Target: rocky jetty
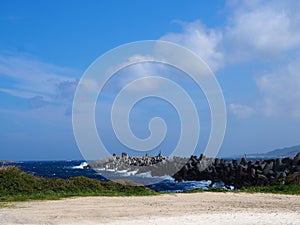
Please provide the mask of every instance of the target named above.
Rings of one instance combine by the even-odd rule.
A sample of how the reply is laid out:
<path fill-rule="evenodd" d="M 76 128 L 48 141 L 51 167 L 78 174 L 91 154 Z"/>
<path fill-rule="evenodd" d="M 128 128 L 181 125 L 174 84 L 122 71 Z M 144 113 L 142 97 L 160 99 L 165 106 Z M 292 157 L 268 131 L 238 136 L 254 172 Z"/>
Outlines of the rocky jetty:
<path fill-rule="evenodd" d="M 177 182 L 196 180 L 211 180 L 213 184 L 217 182 L 222 182 L 227 186 L 233 186 L 236 188 L 240 188 L 246 186 L 267 185 L 274 181 L 300 171 L 300 152 L 293 158 L 285 157 L 287 158 L 267 159 L 268 160 L 261 159 L 254 162 L 243 157 L 240 161 L 236 160 L 228 160 L 216 158 L 208 158 L 203 155 L 198 156 L 192 156 L 188 158 L 175 157 L 171 158 L 164 156 L 160 154 L 156 156 L 130 156 L 123 152 L 121 156 L 114 155 L 108 158 L 93 162 L 89 165 L 93 168 L 103 168 L 107 170 L 111 170 L 120 171 L 124 170 L 139 173 L 151 172 L 151 176 L 162 176 L 167 175 L 172 176 Z"/>
<path fill-rule="evenodd" d="M 162 155 L 161 153 L 156 156 L 150 156 L 146 154 L 145 156 L 130 156 L 126 153 L 122 153 L 121 157 L 114 154 L 115 155 L 89 164 L 93 168 L 102 168 L 108 170 L 123 171 L 121 170 L 131 171 L 135 171 L 136 173 L 140 173 L 151 172 L 151 176 L 159 176 L 170 175 L 170 176 L 174 174 L 182 168 L 188 160 L 188 158 L 184 158 L 176 157 L 170 158 Z"/>
<path fill-rule="evenodd" d="M 274 181 L 287 176 L 296 172 L 300 172 L 300 152 L 293 158 L 282 158 L 263 160 L 263 159 L 255 161 L 249 161 L 245 158 L 242 158 L 240 162 L 233 160 L 228 161 L 223 159 L 213 158 L 206 158 L 203 154 L 198 158 L 195 156 L 191 156 L 185 166 L 175 174 L 173 176 L 177 181 L 198 180 L 211 180 L 212 184 L 216 182 L 223 182 L 225 185 L 232 186 L 239 188 L 246 186 L 267 185 Z"/>

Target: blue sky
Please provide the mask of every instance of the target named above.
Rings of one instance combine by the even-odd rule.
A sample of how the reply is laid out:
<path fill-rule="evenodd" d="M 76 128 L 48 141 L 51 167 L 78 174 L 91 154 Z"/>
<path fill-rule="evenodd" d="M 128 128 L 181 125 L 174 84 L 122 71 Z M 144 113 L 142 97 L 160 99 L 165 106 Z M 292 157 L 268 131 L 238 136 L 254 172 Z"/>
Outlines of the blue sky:
<path fill-rule="evenodd" d="M 277 148 L 300 144 L 300 103 L 300 19 L 299 15 L 300 3 L 293 1 L 230 1 L 198 1 L 18 1 L 1 1 L 0 8 L 0 159 L 27 160 L 78 159 L 82 157 L 76 145 L 72 130 L 71 107 L 76 85 L 86 69 L 95 59 L 109 50 L 125 43 L 142 40 L 164 40 L 171 41 L 189 48 L 205 60 L 215 73 L 224 94 L 227 110 L 227 129 L 220 155 L 224 156 L 247 153 L 263 152 Z M 153 116 L 170 114 L 166 121 L 171 126 L 171 130 L 161 148 L 173 148 L 178 132 L 176 121 L 176 113 L 167 105 L 159 104 L 161 110 L 152 110 L 133 121 L 133 130 L 141 137 L 147 137 L 147 121 Z M 98 118 L 99 129 L 104 135 L 104 141 L 110 149 L 125 150 L 115 138 L 105 119 Z M 208 137 L 209 125 L 209 113 L 206 106 L 199 113 L 203 128 L 197 153 L 201 152 Z M 140 107 L 145 109 L 153 107 L 143 102 Z M 137 108 L 131 117 L 140 115 Z M 112 82 L 109 87 L 115 90 Z M 191 89 L 193 84 L 186 85 Z M 102 110 L 100 101 L 99 112 Z"/>

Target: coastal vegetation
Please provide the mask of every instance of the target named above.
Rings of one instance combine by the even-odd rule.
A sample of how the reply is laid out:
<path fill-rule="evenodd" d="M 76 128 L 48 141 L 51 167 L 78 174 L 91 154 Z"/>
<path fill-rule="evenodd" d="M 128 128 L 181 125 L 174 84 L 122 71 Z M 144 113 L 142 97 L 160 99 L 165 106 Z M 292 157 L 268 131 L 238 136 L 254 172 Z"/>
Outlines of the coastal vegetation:
<path fill-rule="evenodd" d="M 130 196 L 153 195 L 158 193 L 141 185 L 132 186 L 110 181 L 111 182 L 103 182 L 98 180 L 85 177 L 73 177 L 68 179 L 52 178 L 43 178 L 34 176 L 23 171 L 16 167 L 4 167 L 0 169 L 0 201 L 19 201 L 39 199 L 59 199 L 64 197 L 81 196 Z"/>
<path fill-rule="evenodd" d="M 249 193 L 268 193 L 279 194 L 283 194 L 300 195 L 300 185 L 294 184 L 270 184 L 272 185 L 262 186 L 256 186 L 244 187 L 240 189 L 234 190 L 230 190 L 220 187 L 209 188 L 208 190 L 198 189 L 187 191 L 187 193 L 207 192 L 227 192 L 238 193 L 242 192 Z"/>
<path fill-rule="evenodd" d="M 296 194 L 300 195 L 300 172 L 296 172 L 286 177 L 273 182 L 269 185 L 265 186 L 256 186 L 244 187 L 240 190 L 239 191 L 251 193 L 261 192 L 263 193 L 267 193 L 286 194 Z"/>
<path fill-rule="evenodd" d="M 239 192 L 256 193 L 265 193 L 284 194 L 295 194 L 300 195 L 300 185 L 292 184 L 280 184 L 278 185 L 259 186 L 246 187 L 239 190 L 238 190 Z"/>
<path fill-rule="evenodd" d="M 205 192 L 203 191 L 212 192 L 231 192 L 236 193 L 240 192 L 253 193 L 263 193 L 284 194 L 291 194 L 300 195 L 300 172 L 296 172 L 296 173 L 290 175 L 284 178 L 275 181 L 268 185 L 252 186 L 242 187 L 241 189 L 231 190 L 227 189 L 223 187 L 214 187 L 207 189 L 209 190 L 197 189 L 191 190 L 186 193 L 188 193 Z"/>

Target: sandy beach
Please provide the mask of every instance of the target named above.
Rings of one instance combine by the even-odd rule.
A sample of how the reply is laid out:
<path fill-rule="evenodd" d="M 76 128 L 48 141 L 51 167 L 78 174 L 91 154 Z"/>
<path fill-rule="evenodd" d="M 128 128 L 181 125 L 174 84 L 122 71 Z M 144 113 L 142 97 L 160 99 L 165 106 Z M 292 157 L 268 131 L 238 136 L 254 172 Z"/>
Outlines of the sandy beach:
<path fill-rule="evenodd" d="M 54 201 L 36 201 L 12 203 L 7 207 L 0 209 L 0 224 L 106 224 L 110 225 L 115 224 L 133 225 L 156 224 L 223 224 L 300 224 L 300 196 L 284 195 L 262 194 L 230 193 L 194 193 L 192 194 L 167 194 L 155 196 L 135 197 L 87 197 L 71 198 Z"/>

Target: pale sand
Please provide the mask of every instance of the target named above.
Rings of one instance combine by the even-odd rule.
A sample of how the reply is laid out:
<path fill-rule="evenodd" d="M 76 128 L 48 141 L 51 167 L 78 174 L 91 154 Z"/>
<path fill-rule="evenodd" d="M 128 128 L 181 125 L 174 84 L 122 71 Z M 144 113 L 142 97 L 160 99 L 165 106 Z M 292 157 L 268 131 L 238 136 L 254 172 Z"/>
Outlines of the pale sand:
<path fill-rule="evenodd" d="M 94 224 L 106 224 L 110 225 L 114 224 L 127 225 L 162 224 L 166 225 L 185 224 L 285 224 L 300 224 L 300 196 L 264 194 L 226 193 L 206 193 L 180 194 L 168 194 L 155 196 L 137 197 L 89 197 L 71 198 L 55 201 L 35 201 L 29 202 L 13 203 L 13 208 L 0 208 L 0 224 L 81 224 L 85 225 Z"/>

